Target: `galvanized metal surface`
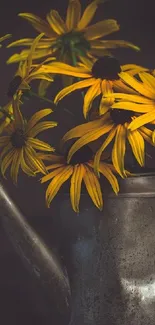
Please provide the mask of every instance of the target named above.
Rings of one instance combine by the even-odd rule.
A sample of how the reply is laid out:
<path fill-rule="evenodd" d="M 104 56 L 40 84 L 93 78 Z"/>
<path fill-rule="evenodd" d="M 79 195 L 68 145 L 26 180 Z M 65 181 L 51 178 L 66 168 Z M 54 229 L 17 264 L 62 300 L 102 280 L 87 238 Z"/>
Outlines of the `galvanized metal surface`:
<path fill-rule="evenodd" d="M 58 199 L 59 211 L 57 218 L 62 236 L 61 249 L 68 271 L 72 294 L 72 313 L 69 325 L 155 325 L 155 176 L 135 177 L 121 181 L 121 187 L 120 194 L 116 197 L 109 189 L 108 183 L 105 193 L 105 203 L 103 212 L 99 212 L 93 205 L 87 194 L 83 194 L 81 200 L 81 211 L 78 216 L 71 210 L 69 195 L 60 195 Z M 53 259 L 53 255 L 44 244 L 40 250 L 42 242 L 28 225 L 8 197 L 3 188 L 0 188 L 0 206 L 3 224 L 18 252 L 27 265 L 43 284 L 47 293 L 51 290 L 62 312 L 67 313 L 68 299 L 64 299 L 69 291 L 67 284 L 58 262 Z M 41 275 L 43 263 L 45 263 L 46 272 Z M 27 249 L 22 249 L 27 241 Z M 65 316 L 63 325 L 66 325 Z M 42 262 L 40 263 L 40 253 Z"/>
<path fill-rule="evenodd" d="M 72 292 L 72 315 L 70 325 L 155 325 L 155 176 L 143 177 L 136 177 L 125 180 L 121 183 L 121 189 L 120 194 L 117 198 L 112 193 L 106 198 L 103 212 L 99 212 L 93 206 L 87 195 L 83 195 L 81 203 L 81 213 L 77 215 L 71 211 L 69 200 L 67 196 L 61 208 L 61 222 L 63 227 L 66 262 L 70 277 Z"/>

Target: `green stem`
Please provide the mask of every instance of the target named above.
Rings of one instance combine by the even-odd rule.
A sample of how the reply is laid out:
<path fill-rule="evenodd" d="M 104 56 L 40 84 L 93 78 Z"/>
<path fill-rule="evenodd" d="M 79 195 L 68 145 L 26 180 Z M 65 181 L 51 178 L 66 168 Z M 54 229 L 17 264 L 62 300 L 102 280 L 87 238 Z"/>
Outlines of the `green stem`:
<path fill-rule="evenodd" d="M 29 91 L 30 95 L 31 95 L 38 98 L 46 101 L 52 104 L 52 106 L 53 104 L 55 108 L 56 106 L 53 101 L 45 97 L 41 96 L 40 96 L 36 93 L 32 91 Z M 73 117 L 75 118 L 74 114 L 67 109 L 64 109 L 64 111 L 65 111 Z"/>
<path fill-rule="evenodd" d="M 55 107 L 56 107 L 55 103 L 51 100 L 43 96 L 40 96 L 36 93 L 30 90 L 29 93 L 30 95 L 38 98 L 45 101 L 50 103 Z"/>
<path fill-rule="evenodd" d="M 74 65 L 76 68 L 77 60 L 77 59 L 74 51 L 72 47 L 71 48 L 71 55 L 73 67 Z M 82 96 L 84 99 L 84 93 L 85 92 L 81 91 Z M 81 80 L 78 76 L 77 79 L 78 81 L 82 81 Z"/>
<path fill-rule="evenodd" d="M 71 47 L 71 57 L 73 66 L 75 66 L 76 68 L 77 61 L 75 53 L 72 46 Z M 79 79 L 79 78 L 78 77 L 78 79 Z"/>

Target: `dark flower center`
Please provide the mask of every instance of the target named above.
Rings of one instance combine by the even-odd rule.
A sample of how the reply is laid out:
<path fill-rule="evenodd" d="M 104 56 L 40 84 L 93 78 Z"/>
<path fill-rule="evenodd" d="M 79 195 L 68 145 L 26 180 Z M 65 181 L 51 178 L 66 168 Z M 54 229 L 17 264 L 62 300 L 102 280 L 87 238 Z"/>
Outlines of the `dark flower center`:
<path fill-rule="evenodd" d="M 21 148 L 25 145 L 26 141 L 26 137 L 23 130 L 22 129 L 18 129 L 12 134 L 11 138 L 10 142 L 11 141 L 13 147 L 17 148 Z"/>
<path fill-rule="evenodd" d="M 85 145 L 76 152 L 75 153 L 72 157 L 70 163 L 72 165 L 80 164 L 88 162 L 91 158 L 92 160 L 93 153 L 90 147 L 86 145 Z M 70 147 L 66 153 L 65 157 L 67 160 L 68 151 L 69 153 Z"/>
<path fill-rule="evenodd" d="M 109 80 L 115 80 L 119 79 L 118 73 L 122 72 L 121 71 L 121 68 L 119 62 L 115 57 L 109 56 L 105 56 L 100 58 L 94 63 L 94 64 L 92 68 L 92 74 L 95 78 L 99 78 Z"/>
<path fill-rule="evenodd" d="M 15 76 L 11 82 L 9 84 L 7 94 L 8 97 L 13 97 L 18 89 L 19 85 L 20 86 L 22 79 L 18 74 L 17 76 Z"/>
<path fill-rule="evenodd" d="M 123 124 L 127 122 L 131 122 L 132 120 L 132 116 L 135 114 L 133 113 L 135 112 L 126 110 L 120 109 L 112 109 L 110 112 L 110 114 L 111 118 L 116 125 L 120 124 L 124 125 Z"/>

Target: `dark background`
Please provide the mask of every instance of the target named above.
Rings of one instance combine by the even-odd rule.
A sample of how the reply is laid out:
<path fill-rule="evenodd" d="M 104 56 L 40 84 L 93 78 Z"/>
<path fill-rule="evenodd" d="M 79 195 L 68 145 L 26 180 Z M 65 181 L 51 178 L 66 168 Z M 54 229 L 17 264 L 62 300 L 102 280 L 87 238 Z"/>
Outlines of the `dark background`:
<path fill-rule="evenodd" d="M 131 50 L 123 49 L 119 49 L 114 52 L 122 64 L 127 63 L 137 63 L 151 68 L 155 68 L 155 21 L 154 0 L 140 1 L 142 0 L 112 0 L 100 6 L 100 10 L 96 14 L 94 22 L 106 18 L 116 18 L 121 26 L 120 32 L 114 34 L 108 38 L 115 39 L 122 39 L 130 41 L 140 46 L 141 52 L 137 53 Z M 36 287 L 31 278 L 21 263 L 19 258 L 14 252 L 11 245 L 2 229 L 0 229 L 0 303 L 1 307 L 0 316 L 0 323 L 4 325 L 13 324 L 20 325 L 36 323 L 46 325 L 44 316 L 38 315 L 36 297 Z M 41 234 L 48 243 L 52 242 L 53 230 L 53 224 L 52 209 L 46 209 L 44 198 L 45 188 L 33 179 L 29 179 L 23 175 L 19 178 L 18 187 L 14 187 L 10 181 L 3 181 L 9 193 L 13 199 L 20 208 L 29 221 Z M 27 37 L 33 37 L 37 34 L 32 27 L 23 19 L 16 15 L 21 12 L 31 12 L 44 18 L 47 12 L 52 8 L 58 10 L 63 16 L 67 6 L 67 0 L 47 1 L 28 0 L 24 1 L 15 0 L 11 2 L 1 0 L 0 11 L 0 36 L 10 32 L 13 36 L 12 40 Z M 13 65 L 6 66 L 5 62 L 10 55 L 14 52 L 14 49 L 7 49 L 3 46 L 0 50 L 0 105 L 4 105 L 7 101 L 6 92 L 8 84 L 15 72 L 17 66 Z M 53 115 L 53 119 L 59 118 L 59 127 L 51 132 L 52 136 L 50 140 L 51 144 L 55 144 L 54 139 L 59 139 L 70 126 L 75 124 L 71 116 L 61 116 L 61 110 L 57 110 L 59 111 Z M 34 100 L 27 104 L 28 115 L 37 110 L 35 109 L 48 107 L 48 105 Z M 91 1 L 81 0 L 83 7 Z M 50 325 L 57 325 L 56 317 Z M 78 109 L 74 102 L 73 103 L 74 109 Z M 153 159 L 151 164 L 154 165 Z"/>

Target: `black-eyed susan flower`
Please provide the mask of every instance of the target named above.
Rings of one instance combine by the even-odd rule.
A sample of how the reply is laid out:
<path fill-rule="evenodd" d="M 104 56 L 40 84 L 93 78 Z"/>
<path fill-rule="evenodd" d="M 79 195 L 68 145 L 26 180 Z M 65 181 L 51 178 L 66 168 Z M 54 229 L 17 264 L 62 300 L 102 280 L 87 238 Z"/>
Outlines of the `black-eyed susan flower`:
<path fill-rule="evenodd" d="M 147 72 L 141 72 L 138 74 L 141 81 L 137 80 L 134 76 L 129 75 L 124 72 L 125 73 L 121 73 L 121 76 L 122 80 L 136 92 L 134 95 L 123 93 L 114 93 L 113 96 L 116 100 L 116 101 L 112 106 L 113 109 L 117 109 L 130 110 L 135 112 L 135 114 L 138 113 L 139 115 L 138 117 L 132 120 L 128 127 L 131 131 L 133 131 L 146 124 L 155 122 L 155 77 L 151 74 Z"/>
<path fill-rule="evenodd" d="M 34 59 L 42 58 L 50 55 L 55 55 L 59 61 L 70 63 L 72 62 L 72 54 L 74 53 L 75 57 L 82 55 L 86 56 L 88 51 L 93 54 L 103 56 L 104 50 L 119 47 L 130 47 L 137 50 L 140 49 L 131 43 L 120 40 L 100 40 L 104 37 L 119 30 L 119 26 L 116 20 L 110 19 L 100 21 L 93 25 L 89 26 L 94 16 L 99 4 L 103 0 L 92 0 L 81 15 L 81 4 L 79 0 L 69 0 L 66 17 L 64 21 L 56 10 L 52 10 L 46 15 L 46 21 L 31 13 L 20 13 L 19 16 L 29 21 L 36 30 L 45 34 L 45 38 L 38 44 L 37 49 L 33 56 Z M 29 50 L 24 50 L 19 54 L 15 54 L 7 61 L 10 63 L 25 60 L 28 54 Z M 33 40 L 30 37 L 25 39 L 21 39 L 10 44 L 8 47 L 15 46 L 27 46 L 31 45 Z"/>
<path fill-rule="evenodd" d="M 55 103 L 57 103 L 61 100 L 67 95 L 76 90 L 80 89 L 89 88 L 86 93 L 84 97 L 83 113 L 86 118 L 91 108 L 93 101 L 97 96 L 102 95 L 99 107 L 99 114 L 101 115 L 105 113 L 114 102 L 114 97 L 109 95 L 113 93 L 113 89 L 128 93 L 134 94 L 136 92 L 126 85 L 121 79 L 121 71 L 126 71 L 130 74 L 136 74 L 140 71 L 146 71 L 147 69 L 140 66 L 132 65 L 133 64 L 121 66 L 116 58 L 108 55 L 98 59 L 90 60 L 86 58 L 81 57 L 82 63 L 78 67 L 74 67 L 60 62 L 54 62 L 50 64 L 44 65 L 42 67 L 46 73 L 56 73 L 74 76 L 79 78 L 84 79 L 64 88 L 59 92 L 55 98 Z M 106 94 L 108 94 L 109 98 L 105 98 Z"/>
<path fill-rule="evenodd" d="M 48 74 L 43 72 L 41 68 L 41 64 L 39 64 L 35 67 L 32 66 L 32 60 L 33 54 L 39 41 L 43 36 L 45 34 L 40 34 L 40 35 L 36 37 L 32 43 L 27 59 L 25 61 L 21 61 L 18 68 L 14 78 L 13 79 L 10 83 L 8 88 L 8 92 L 7 93 L 8 97 L 12 97 L 16 94 L 18 95 L 22 93 L 25 90 L 29 90 L 30 88 L 30 83 L 31 81 L 36 79 L 45 80 L 49 82 L 53 81 L 53 78 Z"/>
<path fill-rule="evenodd" d="M 17 179 L 20 166 L 24 173 L 30 176 L 35 176 L 36 171 L 39 171 L 44 174 L 46 174 L 46 168 L 42 160 L 37 157 L 37 151 L 42 151 L 51 152 L 55 149 L 48 144 L 36 138 L 37 135 L 41 132 L 57 125 L 57 123 L 52 121 L 45 121 L 39 122 L 42 118 L 50 114 L 53 111 L 50 109 L 44 109 L 36 113 L 32 116 L 28 122 L 24 119 L 20 111 L 19 106 L 19 100 L 13 100 L 13 113 L 14 119 L 8 126 L 5 130 L 7 134 L 0 137 L 0 147 L 1 151 L 0 158 L 0 166 L 1 172 L 4 177 L 7 169 L 11 164 L 10 173 L 11 177 L 14 183 L 17 183 Z"/>
<path fill-rule="evenodd" d="M 140 166 L 144 166 L 145 150 L 145 140 L 153 145 L 152 138 L 152 131 L 145 127 L 141 127 L 137 130 L 132 131 L 127 128 L 132 119 L 134 119 L 134 112 L 115 109 L 112 109 L 101 117 L 95 120 L 78 126 L 67 132 L 63 139 L 63 143 L 71 139 L 75 138 L 79 138 L 72 146 L 68 154 L 67 162 L 69 163 L 75 153 L 81 148 L 85 145 L 100 138 L 101 136 L 106 135 L 101 146 L 95 155 L 94 160 L 94 166 L 95 172 L 99 173 L 99 166 L 102 153 L 114 139 L 114 143 L 112 149 L 112 162 L 115 169 L 119 174 L 123 178 L 127 176 L 126 171 L 124 167 L 124 161 L 126 149 L 126 141 L 128 141 L 131 147 L 133 153 L 136 159 Z"/>
<path fill-rule="evenodd" d="M 87 146 L 85 146 L 75 153 L 75 154 L 70 161 L 70 163 L 68 164 L 65 156 L 55 155 L 56 154 L 43 155 L 39 156 L 44 160 L 50 161 L 50 166 L 47 166 L 48 174 L 41 179 L 41 183 L 46 183 L 44 182 L 50 181 L 46 191 L 46 203 L 49 208 L 51 202 L 58 192 L 63 184 L 70 178 L 70 196 L 72 207 L 75 212 L 79 212 L 79 205 L 80 201 L 82 181 L 84 183 L 88 193 L 96 207 L 101 210 L 103 206 L 103 202 L 101 186 L 97 176 L 95 175 L 93 167 L 93 162 L 92 158 L 93 154 L 92 150 Z M 102 175 L 107 178 L 116 194 L 118 193 L 119 187 L 117 179 L 113 172 L 113 166 L 105 162 L 101 161 L 99 165 L 99 170 Z"/>

